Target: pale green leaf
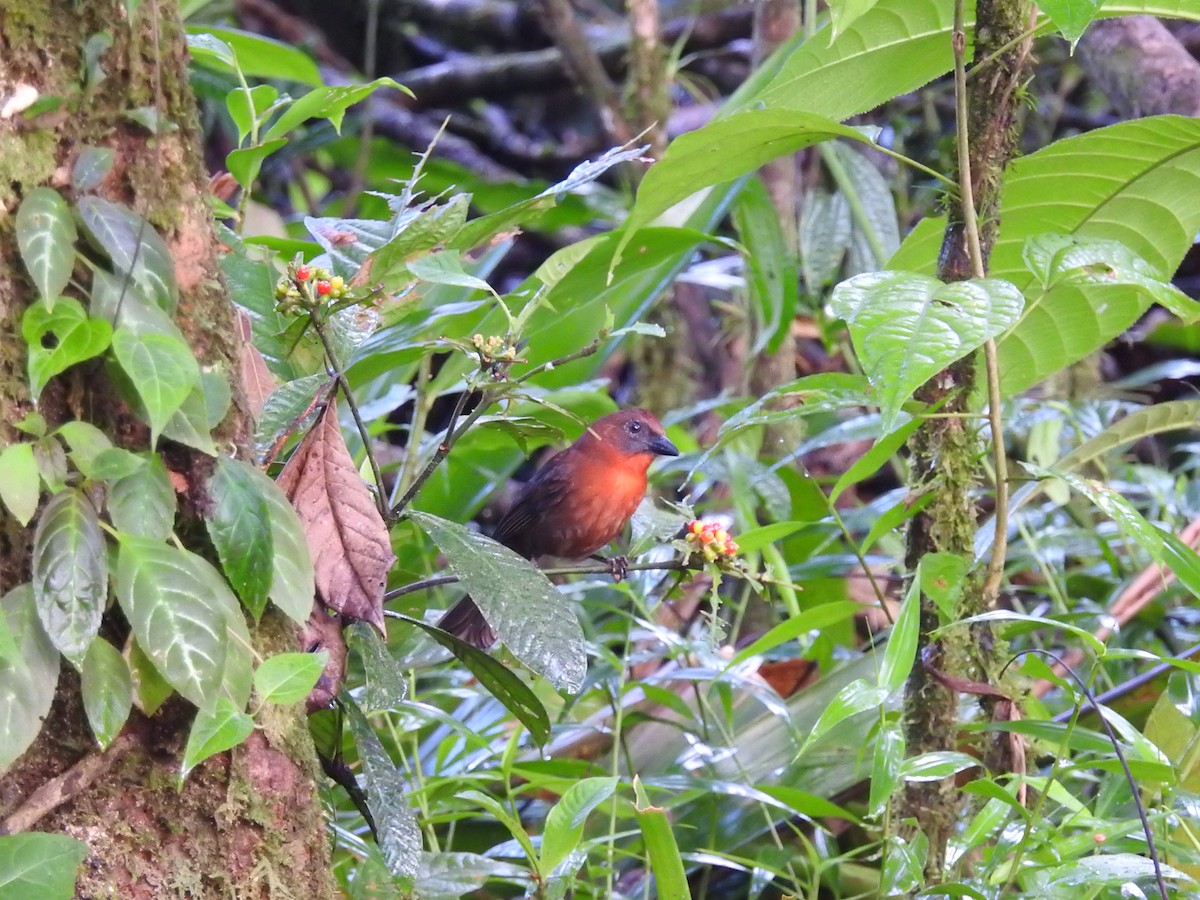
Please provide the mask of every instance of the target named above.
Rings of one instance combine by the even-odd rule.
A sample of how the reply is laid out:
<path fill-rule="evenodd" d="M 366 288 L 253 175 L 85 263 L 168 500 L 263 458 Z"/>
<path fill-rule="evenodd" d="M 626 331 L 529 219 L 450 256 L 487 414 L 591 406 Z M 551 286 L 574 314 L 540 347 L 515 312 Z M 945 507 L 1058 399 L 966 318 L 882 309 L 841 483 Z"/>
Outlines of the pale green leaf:
<path fill-rule="evenodd" d="M 52 309 L 70 279 L 75 259 L 76 226 L 67 204 L 55 190 L 45 186 L 33 188 L 23 199 L 15 217 L 16 240 L 22 259 L 48 311 Z"/>
<path fill-rule="evenodd" d="M 106 640 L 98 637 L 91 644 L 83 663 L 81 674 L 81 689 L 84 708 L 90 725 L 99 745 L 105 749 L 120 732 L 132 708 L 133 688 L 129 666 L 122 654 Z"/>
<path fill-rule="evenodd" d="M 53 702 L 60 671 L 60 655 L 46 636 L 38 620 L 31 584 L 22 584 L 0 598 L 0 614 L 5 615 L 7 628 L 18 651 L 18 659 L 0 657 L 0 773 L 6 771 L 25 751 L 37 736 Z"/>
<path fill-rule="evenodd" d="M 13 443 L 0 452 L 0 500 L 22 527 L 26 527 L 36 512 L 40 495 L 41 481 L 31 442 Z"/>

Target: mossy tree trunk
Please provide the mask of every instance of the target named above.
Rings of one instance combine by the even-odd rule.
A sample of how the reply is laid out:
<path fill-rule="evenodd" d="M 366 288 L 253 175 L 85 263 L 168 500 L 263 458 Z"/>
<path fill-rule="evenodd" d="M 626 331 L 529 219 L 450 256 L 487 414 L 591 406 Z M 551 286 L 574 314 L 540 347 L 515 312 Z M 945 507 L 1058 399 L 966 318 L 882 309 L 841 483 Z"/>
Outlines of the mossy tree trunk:
<path fill-rule="evenodd" d="M 934 500 L 911 520 L 906 547 L 906 568 L 913 573 L 923 557 L 934 552 L 951 553 L 971 562 L 978 511 L 970 494 L 980 476 L 980 449 L 971 407 L 980 361 L 972 357 L 951 365 L 917 392 L 917 400 L 947 415 L 926 419 L 908 443 L 913 494 L 931 492 Z M 969 144 L 968 156 L 982 262 L 984 269 L 1003 214 L 999 201 L 1003 171 L 1015 153 L 1020 127 L 1021 88 L 1028 76 L 1031 41 L 1029 0 L 980 0 L 976 5 L 974 63 L 989 60 L 969 82 L 966 91 Z M 957 632 L 946 638 L 930 637 L 940 623 L 938 607 L 929 596 L 921 596 L 919 659 L 908 680 L 904 707 L 906 751 L 910 756 L 957 748 L 959 695 L 934 675 L 939 671 L 959 680 L 989 681 L 1000 668 L 1003 647 L 986 632 Z M 930 884 L 943 878 L 947 843 L 962 814 L 962 794 L 954 789 L 953 778 L 938 782 L 914 782 L 906 785 L 896 820 L 914 820 L 930 841 L 925 873 Z M 973 278 L 964 213 L 957 200 L 951 204 L 937 275 L 946 283 Z M 985 592 L 983 574 L 973 573 L 963 591 L 957 614 L 962 619 L 986 611 L 996 599 Z"/>
<path fill-rule="evenodd" d="M 160 232 L 171 252 L 180 294 L 177 322 L 203 368 L 228 377 L 235 402 L 214 435 L 219 447 L 247 454 L 251 424 L 238 390 L 240 335 L 237 319 L 217 269 L 219 248 L 207 203 L 195 100 L 187 81 L 187 50 L 176 4 L 151 0 L 137 4 L 114 0 L 0 0 L 0 106 L 15 95 L 61 98 L 59 105 L 37 115 L 18 113 L 0 119 L 0 446 L 19 439 L 11 425 L 32 410 L 20 322 L 36 295 L 18 255 L 13 217 L 25 193 L 46 184 L 73 200 L 70 168 L 88 146 L 113 150 L 113 166 L 93 192 L 134 208 Z M 86 724 L 74 669 L 64 664 L 53 709 L 37 741 L 0 781 L 0 821 L 37 807 L 33 829 L 68 834 L 86 842 L 91 850 L 80 871 L 78 897 L 238 896 L 334 897 L 326 831 L 317 794 L 318 767 L 301 712 L 284 709 L 259 716 L 257 732 L 238 750 L 210 758 L 179 788 L 180 759 L 194 710 L 182 700 L 170 701 L 149 719 L 134 712 L 112 749 L 100 755 Z M 99 426 L 118 447 L 146 450 L 148 429 L 129 412 L 99 364 L 80 364 L 50 382 L 36 407 L 52 427 L 79 418 Z M 199 528 L 198 505 L 211 458 L 173 444 L 167 451 L 180 495 L 179 534 Z M 0 595 L 29 579 L 32 532 L 0 513 Z M 263 647 L 293 649 L 295 633 L 269 616 L 254 637 Z M 48 785 L 60 790 L 59 803 L 34 794 Z M 74 275 L 86 285 L 87 269 L 78 265 Z M 124 629 L 123 622 L 106 620 L 105 629 Z"/>

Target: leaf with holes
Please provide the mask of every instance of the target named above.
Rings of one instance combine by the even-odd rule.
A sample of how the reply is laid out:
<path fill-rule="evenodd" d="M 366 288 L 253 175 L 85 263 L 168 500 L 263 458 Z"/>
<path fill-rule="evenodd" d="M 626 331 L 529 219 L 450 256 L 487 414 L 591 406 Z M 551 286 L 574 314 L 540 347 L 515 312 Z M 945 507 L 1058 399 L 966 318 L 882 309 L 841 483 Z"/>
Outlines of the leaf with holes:
<path fill-rule="evenodd" d="M 154 442 L 170 418 L 183 404 L 200 380 L 199 367 L 188 346 L 175 337 L 156 334 L 139 335 L 125 328 L 119 328 L 113 336 L 113 348 L 119 363 L 145 406 Z"/>
<path fill-rule="evenodd" d="M 122 729 L 132 707 L 133 689 L 129 666 L 121 653 L 103 638 L 97 638 L 91 644 L 83 663 L 81 674 L 81 685 L 83 705 L 90 725 L 99 745 L 105 749 Z"/>
<path fill-rule="evenodd" d="M 272 532 L 268 508 L 248 465 L 236 460 L 220 458 L 206 487 L 211 506 L 205 524 L 225 573 L 237 594 L 256 619 L 260 618 L 266 605 L 271 582 Z"/>
<path fill-rule="evenodd" d="M 934 278 L 913 273 L 887 271 L 862 274 L 839 284 L 831 295 L 834 313 L 847 322 L 858 358 L 878 395 L 882 414 L 881 431 L 890 433 L 903 403 L 925 382 L 955 360 L 959 360 L 1006 330 L 1020 315 L 1024 301 L 1019 289 L 999 279 L 972 280 L 945 284 Z"/>
<path fill-rule="evenodd" d="M 56 495 L 46 506 L 35 529 L 32 562 L 32 584 L 39 618 L 51 643 L 78 668 L 82 666 L 88 647 L 98 631 L 107 599 L 108 567 L 105 540 L 96 511 L 86 495 L 76 490 L 67 490 Z"/>
<path fill-rule="evenodd" d="M 80 198 L 77 204 L 82 221 L 96 242 L 108 256 L 119 273 L 129 274 L 134 282 L 166 313 L 174 313 L 178 300 L 178 289 L 171 252 L 155 228 L 139 215 L 127 207 L 100 197 L 88 195 Z"/>
<path fill-rule="evenodd" d="M 15 229 L 18 246 L 22 259 L 48 311 L 52 309 L 69 282 L 74 264 L 77 233 L 74 220 L 66 203 L 56 191 L 48 187 L 36 187 L 23 198 L 15 219 Z"/>
<path fill-rule="evenodd" d="M 209 757 L 237 746 L 247 739 L 253 731 L 254 725 L 253 720 L 227 697 L 220 697 L 211 711 L 200 710 L 195 717 L 184 753 L 180 774 L 181 782 L 199 764 Z"/>
<path fill-rule="evenodd" d="M 257 469 L 249 469 L 250 474 L 266 504 L 272 537 L 271 578 L 268 596 L 285 614 L 302 625 L 307 621 L 312 611 L 315 592 L 314 569 L 303 523 L 292 504 L 274 481 Z"/>
<path fill-rule="evenodd" d="M 7 629 L 18 651 L 18 658 L 0 657 L 0 773 L 4 772 L 31 744 L 39 732 L 54 698 L 60 669 L 60 655 L 48 638 L 39 623 L 31 585 L 24 583 L 0 598 L 0 615 L 5 617 Z"/>
<path fill-rule="evenodd" d="M 395 559 L 385 524 L 346 447 L 339 426 L 335 402 L 330 402 L 318 421 L 288 461 L 276 482 L 298 512 L 313 560 L 316 585 L 328 607 L 350 617 L 367 621 L 384 633 L 383 596 L 387 573 Z"/>
<path fill-rule="evenodd" d="M 75 299 L 60 297 L 52 308 L 48 302 L 40 300 L 29 307 L 22 318 L 22 334 L 28 347 L 28 369 L 31 395 L 36 400 L 49 379 L 76 364 L 99 355 L 107 349 L 113 337 L 111 325 L 102 320 L 89 318 L 83 307 Z"/>
<path fill-rule="evenodd" d="M 573 607 L 538 568 L 515 552 L 483 535 L 469 531 L 463 526 L 426 513 L 412 512 L 410 516 L 431 538 L 474 599 L 495 633 L 518 659 L 562 689 L 574 692 L 580 690 L 586 670 L 586 654 L 582 630 Z"/>
<path fill-rule="evenodd" d="M 166 544 L 130 535 L 121 534 L 114 591 L 143 651 L 167 681 L 181 694 L 202 709 L 211 709 L 224 676 L 228 642 L 225 611 L 210 595 L 223 592 L 236 608 L 238 604 L 223 581 L 209 566 L 189 552 Z"/>
<path fill-rule="evenodd" d="M 23 527 L 27 526 L 37 510 L 40 494 L 41 483 L 32 442 L 13 443 L 0 452 L 0 500 Z"/>

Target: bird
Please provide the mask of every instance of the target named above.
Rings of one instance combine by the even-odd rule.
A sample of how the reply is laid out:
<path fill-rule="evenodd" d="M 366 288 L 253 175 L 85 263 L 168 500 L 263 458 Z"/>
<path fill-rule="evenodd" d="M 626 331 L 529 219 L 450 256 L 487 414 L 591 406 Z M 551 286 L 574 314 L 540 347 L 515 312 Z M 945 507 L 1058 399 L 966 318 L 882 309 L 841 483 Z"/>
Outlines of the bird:
<path fill-rule="evenodd" d="M 648 465 L 658 456 L 673 457 L 680 453 L 665 435 L 663 427 L 654 414 L 642 408 L 628 408 L 604 416 L 595 421 L 573 445 L 548 460 L 521 489 L 514 503 L 498 523 L 492 538 L 532 562 L 543 556 L 575 560 L 590 556 L 619 536 L 646 493 Z M 496 635 L 471 597 L 465 596 L 441 618 L 437 626 L 482 650 L 495 643 Z"/>

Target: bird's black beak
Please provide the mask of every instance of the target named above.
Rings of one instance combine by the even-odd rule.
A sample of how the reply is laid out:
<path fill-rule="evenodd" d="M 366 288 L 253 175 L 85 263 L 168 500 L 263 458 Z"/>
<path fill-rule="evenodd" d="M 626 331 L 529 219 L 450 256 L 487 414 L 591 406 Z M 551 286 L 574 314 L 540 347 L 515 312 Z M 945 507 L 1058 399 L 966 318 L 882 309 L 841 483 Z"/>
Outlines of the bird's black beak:
<path fill-rule="evenodd" d="M 673 457 L 679 456 L 679 450 L 664 436 L 654 436 L 646 445 L 648 450 L 657 455 Z"/>

